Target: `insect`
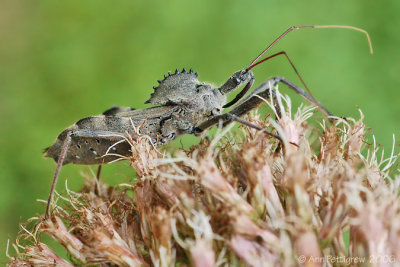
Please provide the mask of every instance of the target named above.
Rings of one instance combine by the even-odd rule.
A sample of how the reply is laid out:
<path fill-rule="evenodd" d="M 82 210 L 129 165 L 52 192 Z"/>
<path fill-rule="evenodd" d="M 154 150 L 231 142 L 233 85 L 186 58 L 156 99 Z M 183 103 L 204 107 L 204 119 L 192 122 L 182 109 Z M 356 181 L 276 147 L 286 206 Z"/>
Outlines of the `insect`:
<path fill-rule="evenodd" d="M 159 81 L 149 100 L 145 102 L 155 106 L 139 110 L 123 107 L 114 107 L 106 111 L 102 115 L 89 117 L 80 120 L 63 131 L 57 138 L 54 144 L 45 150 L 45 156 L 53 158 L 57 162 L 57 166 L 49 195 L 46 211 L 45 218 L 49 218 L 51 202 L 61 166 L 69 163 L 90 165 L 95 164 L 99 165 L 99 171 L 102 164 L 108 163 L 116 159 L 116 154 L 129 157 L 130 147 L 128 143 L 122 141 L 121 135 L 125 132 L 133 133 L 132 125 L 140 125 L 141 134 L 149 135 L 155 145 L 162 145 L 183 134 L 199 134 L 216 124 L 220 123 L 224 126 L 232 121 L 236 121 L 259 130 L 266 130 L 241 118 L 240 117 L 258 106 L 263 101 L 257 95 L 266 99 L 275 97 L 273 87 L 279 83 L 283 83 L 307 100 L 315 105 L 324 113 L 329 116 L 331 115 L 312 95 L 285 50 L 262 59 L 265 53 L 290 32 L 296 29 L 317 28 L 342 28 L 354 30 L 364 33 L 368 40 L 372 54 L 372 47 L 369 35 L 366 31 L 351 26 L 335 25 L 321 25 L 319 26 L 292 26 L 278 37 L 253 60 L 247 68 L 237 71 L 223 84 L 219 87 L 198 80 L 198 74 L 185 69 L 164 75 L 164 79 Z M 267 60 L 283 54 L 289 62 L 299 78 L 306 91 L 283 77 L 274 77 L 261 84 L 246 97 L 243 97 L 252 86 L 255 78 L 251 69 Z M 226 103 L 226 95 L 244 85 L 244 87 L 231 102 Z M 279 139 L 280 137 L 270 132 L 265 132 Z M 233 106 L 229 111 L 223 113 L 224 109 Z M 111 156 L 106 152 L 112 148 Z"/>

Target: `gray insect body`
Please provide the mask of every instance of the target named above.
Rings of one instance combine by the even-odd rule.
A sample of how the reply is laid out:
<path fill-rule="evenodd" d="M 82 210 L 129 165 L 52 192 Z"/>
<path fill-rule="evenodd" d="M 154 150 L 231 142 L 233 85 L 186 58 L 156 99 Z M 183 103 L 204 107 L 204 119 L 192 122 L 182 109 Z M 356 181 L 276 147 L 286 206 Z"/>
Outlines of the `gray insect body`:
<path fill-rule="evenodd" d="M 117 155 L 130 156 L 130 145 L 123 140 L 126 133 L 135 138 L 137 137 L 134 128 L 139 129 L 139 133 L 150 136 L 154 145 L 162 145 L 183 134 L 199 134 L 216 124 L 222 123 L 222 127 L 231 122 L 235 121 L 265 132 L 281 141 L 280 137 L 258 126 L 240 118 L 262 103 L 264 99 L 272 98 L 275 104 L 278 120 L 280 116 L 279 106 L 276 102 L 274 88 L 279 82 L 284 84 L 301 96 L 318 107 L 325 115 L 331 115 L 315 98 L 293 83 L 282 77 L 274 77 L 261 84 L 246 97 L 244 96 L 254 83 L 254 76 L 251 69 L 263 62 L 280 55 L 284 55 L 296 73 L 304 87 L 309 92 L 306 85 L 286 52 L 282 51 L 262 59 L 264 54 L 288 33 L 296 29 L 327 28 L 344 28 L 358 31 L 366 34 L 372 54 L 372 47 L 368 33 L 361 29 L 350 26 L 332 25 L 323 25 L 319 26 L 292 26 L 282 34 L 255 58 L 247 68 L 237 71 L 220 87 L 198 81 L 198 75 L 191 70 L 187 72 L 184 68 L 180 73 L 177 69 L 174 74 L 168 73 L 155 89 L 146 103 L 150 103 L 156 107 L 139 110 L 123 107 L 114 107 L 106 111 L 102 115 L 84 118 L 63 131 L 58 137 L 53 145 L 46 149 L 45 156 L 53 158 L 57 163 L 46 211 L 46 218 L 49 218 L 51 202 L 60 170 L 62 165 L 69 163 L 80 164 L 99 164 L 98 178 L 101 165 L 117 159 Z M 233 100 L 226 104 L 226 95 L 242 86 L 244 87 Z M 224 114 L 222 110 L 234 106 Z"/>
<path fill-rule="evenodd" d="M 146 103 L 160 106 L 139 110 L 131 110 L 130 108 L 116 107 L 104 112 L 103 115 L 89 117 L 82 119 L 62 132 L 53 145 L 46 150 L 45 157 L 51 157 L 57 162 L 68 134 L 72 137 L 62 164 L 72 163 L 77 164 L 103 164 L 117 159 L 115 154 L 129 156 L 130 148 L 128 142 L 122 142 L 114 146 L 122 138 L 115 133 L 135 135 L 134 127 L 138 128 L 140 133 L 150 136 L 154 144 L 160 145 L 168 142 L 183 134 L 193 134 L 198 125 L 211 118 L 221 114 L 222 108 L 226 101 L 226 97 L 222 94 L 218 88 L 206 83 L 202 83 L 197 80 L 197 73 L 184 71 L 167 75 L 164 80 L 159 81 L 159 87 L 154 87 L 155 91 Z M 107 150 L 111 147 L 111 155 L 106 155 Z"/>

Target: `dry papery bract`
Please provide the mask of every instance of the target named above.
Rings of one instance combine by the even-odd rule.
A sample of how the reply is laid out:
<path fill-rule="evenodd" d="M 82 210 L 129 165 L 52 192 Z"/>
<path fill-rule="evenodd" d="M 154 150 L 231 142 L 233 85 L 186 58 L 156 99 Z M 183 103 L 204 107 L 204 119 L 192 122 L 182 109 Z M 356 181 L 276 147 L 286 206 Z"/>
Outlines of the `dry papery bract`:
<path fill-rule="evenodd" d="M 132 146 L 131 166 L 137 170 L 138 176 L 134 183 L 110 187 L 101 182 L 98 196 L 94 193 L 95 179 L 91 176 L 80 193 L 67 190 L 54 205 L 51 218 L 32 227 L 36 220 L 21 225 L 21 233 L 12 245 L 17 252 L 15 256 L 10 256 L 9 266 L 71 266 L 75 265 L 134 266 L 269 266 L 344 266 L 349 264 L 379 266 L 400 264 L 400 177 L 398 173 L 398 154 L 392 153 L 385 159 L 382 149 L 365 141 L 365 129 L 362 113 L 360 120 L 336 118 L 332 123 L 323 120 L 313 107 L 301 106 L 293 115 L 289 98 L 280 96 L 279 100 L 283 116 L 278 122 L 272 116 L 262 117 L 256 113 L 245 118 L 278 134 L 283 138 L 284 146 L 279 141 L 261 132 L 242 126 L 237 129 L 223 128 L 210 140 L 203 138 L 200 143 L 187 150 L 177 148 L 161 153 L 152 145 L 148 137 L 142 135 L 136 140 L 127 137 Z M 41 241 L 43 235 L 50 235 L 67 250 L 69 257 L 63 259 Z M 343 239 L 347 231 L 349 237 L 347 242 Z"/>

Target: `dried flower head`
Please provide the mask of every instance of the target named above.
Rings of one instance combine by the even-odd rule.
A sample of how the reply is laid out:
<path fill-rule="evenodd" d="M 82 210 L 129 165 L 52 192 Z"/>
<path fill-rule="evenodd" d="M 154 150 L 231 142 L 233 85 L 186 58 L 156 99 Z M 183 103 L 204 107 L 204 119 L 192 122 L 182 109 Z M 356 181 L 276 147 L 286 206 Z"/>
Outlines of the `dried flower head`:
<path fill-rule="evenodd" d="M 134 184 L 112 187 L 102 184 L 96 195 L 93 180 L 89 180 L 80 194 L 67 189 L 66 196 L 60 196 L 51 217 L 30 231 L 23 225 L 21 233 L 13 245 L 17 252 L 15 256 L 10 256 L 9 266 L 70 266 L 78 264 L 90 264 L 128 266 L 172 266 L 176 265 L 209 266 L 329 266 L 354 263 L 376 266 L 400 265 L 400 177 L 396 165 L 399 155 L 392 152 L 389 158 L 378 157 L 378 147 L 366 145 L 363 114 L 359 120 L 338 118 L 331 124 L 320 121 L 313 116 L 313 107 L 301 107 L 293 114 L 289 97 L 278 95 L 282 116 L 278 121 L 255 114 L 248 117 L 250 121 L 282 136 L 283 144 L 267 135 L 241 125 L 241 132 L 229 128 L 221 129 L 211 141 L 204 140 L 189 150 L 178 149 L 160 154 L 145 135 L 136 140 L 126 138 L 132 148 L 131 165 L 137 170 L 138 178 Z M 70 257 L 64 260 L 39 239 L 48 234 L 64 247 Z M 349 240 L 343 239 L 348 231 Z"/>

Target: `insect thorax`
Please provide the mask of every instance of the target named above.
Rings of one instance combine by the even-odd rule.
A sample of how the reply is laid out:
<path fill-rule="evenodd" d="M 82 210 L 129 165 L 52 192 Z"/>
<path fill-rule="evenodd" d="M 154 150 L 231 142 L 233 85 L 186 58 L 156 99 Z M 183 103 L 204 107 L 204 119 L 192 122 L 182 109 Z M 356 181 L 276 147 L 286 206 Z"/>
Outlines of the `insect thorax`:
<path fill-rule="evenodd" d="M 198 75 L 191 70 L 188 73 L 184 68 L 180 73 L 177 69 L 175 73 L 166 75 L 165 75 L 163 80 L 158 81 L 159 85 L 154 87 L 154 93 L 152 93 L 150 99 L 145 103 L 150 103 L 154 105 L 161 105 L 165 106 L 174 105 L 178 105 L 184 107 L 189 112 L 200 113 L 206 117 L 220 112 L 226 101 L 226 97 L 222 95 L 216 86 L 198 81 Z"/>

